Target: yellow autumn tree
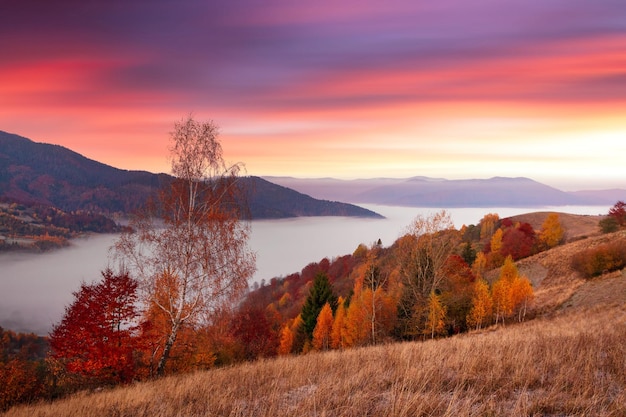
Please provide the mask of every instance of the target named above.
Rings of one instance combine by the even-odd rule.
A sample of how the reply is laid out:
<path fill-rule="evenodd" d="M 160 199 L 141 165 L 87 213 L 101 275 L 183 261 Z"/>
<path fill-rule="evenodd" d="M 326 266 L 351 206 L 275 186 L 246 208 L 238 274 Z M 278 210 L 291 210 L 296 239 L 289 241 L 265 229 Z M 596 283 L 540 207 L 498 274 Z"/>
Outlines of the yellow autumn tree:
<path fill-rule="evenodd" d="M 493 235 L 490 241 L 489 263 L 491 267 L 497 267 L 502 265 L 502 257 L 501 252 L 502 248 L 503 230 L 498 228 Z"/>
<path fill-rule="evenodd" d="M 556 213 L 550 213 L 542 225 L 541 231 L 539 235 L 540 242 L 544 245 L 547 249 L 552 248 L 562 243 L 564 237 L 565 231 L 561 225 L 559 215 Z"/>
<path fill-rule="evenodd" d="M 289 292 L 285 292 L 278 302 L 278 307 L 282 309 L 283 308 L 284 308 L 292 303 L 293 298 Z"/>
<path fill-rule="evenodd" d="M 480 227 L 480 239 L 490 239 L 496 230 L 496 226 L 499 220 L 499 215 L 495 213 L 488 213 L 481 219 L 479 223 Z"/>
<path fill-rule="evenodd" d="M 425 333 L 430 333 L 431 338 L 444 333 L 445 329 L 446 307 L 442 304 L 439 296 L 434 291 L 430 293 L 428 304 L 428 314 L 426 324 Z"/>
<path fill-rule="evenodd" d="M 487 268 L 487 259 L 484 253 L 479 251 L 472 265 L 472 272 L 477 278 L 481 278 L 484 277 L 484 274 Z"/>
<path fill-rule="evenodd" d="M 532 302 L 534 298 L 534 294 L 531 283 L 528 278 L 519 275 L 514 281 L 511 287 L 511 297 L 514 311 L 517 315 L 518 322 L 522 322 L 524 320 L 529 306 Z"/>
<path fill-rule="evenodd" d="M 493 311 L 495 318 L 496 325 L 501 319 L 504 324 L 504 319 L 512 314 L 512 309 L 510 295 L 510 286 L 508 282 L 499 279 L 493 284 L 492 289 Z"/>
<path fill-rule="evenodd" d="M 512 284 L 515 279 L 519 276 L 519 272 L 517 267 L 511 255 L 506 257 L 506 258 L 502 267 L 501 268 L 499 278 L 501 280 L 505 280 Z"/>
<path fill-rule="evenodd" d="M 518 320 L 521 321 L 526 314 L 528 307 L 534 296 L 531 283 L 527 278 L 519 275 L 519 272 L 511 256 L 508 256 L 505 260 L 498 279 L 494 284 L 492 290 L 492 296 L 497 325 L 500 318 L 504 324 L 504 319 L 511 317 L 514 313 L 518 313 Z"/>
<path fill-rule="evenodd" d="M 327 302 L 322 308 L 318 316 L 316 325 L 313 332 L 313 347 L 317 350 L 328 350 L 331 346 L 331 336 L 333 324 L 333 313 L 330 304 Z"/>
<path fill-rule="evenodd" d="M 479 278 L 474 282 L 474 292 L 472 300 L 472 307 L 469 314 L 468 313 L 467 322 L 468 326 L 474 327 L 478 330 L 488 323 L 493 313 L 493 301 L 489 289 L 488 283 L 484 280 Z"/>

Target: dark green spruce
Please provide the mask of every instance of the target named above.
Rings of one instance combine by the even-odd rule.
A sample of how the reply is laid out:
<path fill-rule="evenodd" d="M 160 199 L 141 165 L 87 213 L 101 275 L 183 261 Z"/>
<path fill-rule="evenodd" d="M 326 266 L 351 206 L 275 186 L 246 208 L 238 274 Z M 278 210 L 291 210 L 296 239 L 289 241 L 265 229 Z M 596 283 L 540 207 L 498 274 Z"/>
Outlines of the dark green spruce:
<path fill-rule="evenodd" d="M 309 294 L 302 309 L 301 316 L 303 323 L 304 330 L 309 339 L 311 339 L 316 325 L 317 318 L 324 305 L 328 302 L 335 313 L 337 306 L 337 298 L 334 293 L 332 285 L 329 280 L 327 275 L 323 272 L 319 272 L 315 278 Z"/>

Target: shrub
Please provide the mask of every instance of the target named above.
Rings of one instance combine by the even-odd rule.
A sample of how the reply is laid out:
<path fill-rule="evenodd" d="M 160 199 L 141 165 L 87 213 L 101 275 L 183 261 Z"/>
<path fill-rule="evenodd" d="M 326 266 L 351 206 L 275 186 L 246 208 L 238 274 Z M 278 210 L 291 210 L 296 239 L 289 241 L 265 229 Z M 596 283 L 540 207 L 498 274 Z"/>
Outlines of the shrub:
<path fill-rule="evenodd" d="M 603 233 L 611 233 L 617 231 L 619 228 L 619 224 L 615 217 L 609 216 L 608 216 L 599 221 L 599 225 L 602 232 Z"/>
<path fill-rule="evenodd" d="M 573 256 L 572 267 L 579 272 L 586 278 L 591 278 L 600 275 L 604 273 L 622 269 L 626 266 L 626 240 L 622 240 L 624 239 L 602 245 L 582 251 Z"/>

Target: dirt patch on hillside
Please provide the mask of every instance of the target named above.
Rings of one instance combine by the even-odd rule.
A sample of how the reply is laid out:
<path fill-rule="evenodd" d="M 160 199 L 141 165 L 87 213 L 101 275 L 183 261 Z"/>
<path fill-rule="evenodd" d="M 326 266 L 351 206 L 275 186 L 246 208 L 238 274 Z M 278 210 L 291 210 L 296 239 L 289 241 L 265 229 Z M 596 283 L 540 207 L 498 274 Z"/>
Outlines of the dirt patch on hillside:
<path fill-rule="evenodd" d="M 591 307 L 599 305 L 612 306 L 624 305 L 626 302 L 626 269 L 620 271 L 616 271 L 588 281 L 584 282 L 577 290 L 560 308 L 560 310 L 568 311 L 566 310 Z"/>

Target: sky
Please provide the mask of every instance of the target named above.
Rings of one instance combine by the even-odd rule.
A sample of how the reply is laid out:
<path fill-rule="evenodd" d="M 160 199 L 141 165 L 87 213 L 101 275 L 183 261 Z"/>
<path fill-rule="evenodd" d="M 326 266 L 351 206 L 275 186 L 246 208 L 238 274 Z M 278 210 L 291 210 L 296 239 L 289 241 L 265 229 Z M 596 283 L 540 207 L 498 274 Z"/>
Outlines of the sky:
<path fill-rule="evenodd" d="M 243 162 L 249 175 L 352 178 L 428 176 L 447 179 L 488 178 L 495 176 L 528 177 L 565 190 L 626 188 L 626 9 L 623 0 L 395 0 L 295 1 L 263 0 L 24 0 L 0 2 L 0 129 L 41 142 L 58 144 L 117 168 L 169 172 L 168 147 L 173 124 L 191 115 L 198 121 L 214 121 L 220 128 L 220 139 L 227 162 Z"/>

